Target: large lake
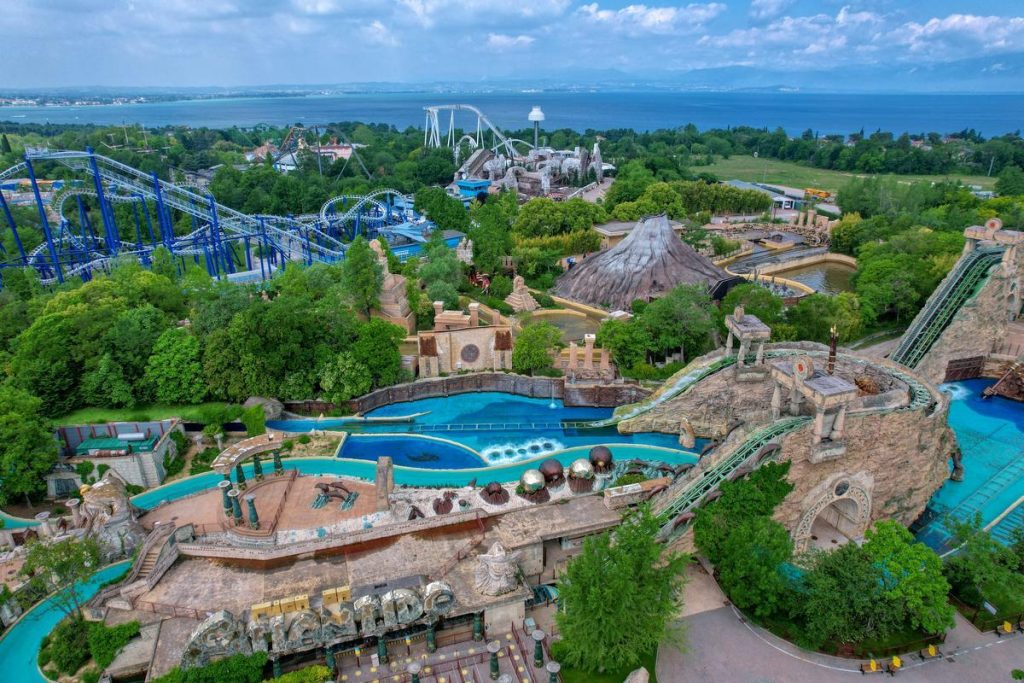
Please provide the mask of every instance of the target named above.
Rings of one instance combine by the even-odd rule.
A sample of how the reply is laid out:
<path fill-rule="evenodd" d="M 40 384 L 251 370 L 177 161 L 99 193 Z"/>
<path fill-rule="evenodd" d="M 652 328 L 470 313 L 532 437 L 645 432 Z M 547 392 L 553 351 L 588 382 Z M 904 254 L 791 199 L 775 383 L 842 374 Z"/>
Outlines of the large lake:
<path fill-rule="evenodd" d="M 692 123 L 703 129 L 745 125 L 784 129 L 793 136 L 809 128 L 822 134 L 881 130 L 916 133 L 934 131 L 946 133 L 972 128 L 989 137 L 1019 130 L 1024 119 L 1024 94 L 972 95 L 910 95 L 742 93 L 626 92 L 568 92 L 438 94 L 422 92 L 358 94 L 277 98 L 268 97 L 75 107 L 0 107 L 0 121 L 49 123 L 141 124 L 147 126 L 176 125 L 221 128 L 235 126 L 250 127 L 260 123 L 279 125 L 356 121 L 392 124 L 400 128 L 424 125 L 424 105 L 467 102 L 480 108 L 497 126 L 508 129 L 527 128 L 527 114 L 534 105 L 542 106 L 546 114 L 545 129 L 572 128 L 577 130 L 623 128 L 642 130 L 670 128 Z M 473 121 L 457 118 L 457 125 L 466 128 Z"/>

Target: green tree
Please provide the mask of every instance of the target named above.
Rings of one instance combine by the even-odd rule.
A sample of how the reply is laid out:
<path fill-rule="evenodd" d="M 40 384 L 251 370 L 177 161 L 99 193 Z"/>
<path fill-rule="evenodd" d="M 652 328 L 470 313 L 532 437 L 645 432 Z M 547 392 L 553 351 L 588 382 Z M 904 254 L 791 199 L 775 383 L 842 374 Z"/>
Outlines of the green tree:
<path fill-rule="evenodd" d="M 499 200 L 482 204 L 475 204 L 472 211 L 473 225 L 468 233 L 473 242 L 473 263 L 481 272 L 496 273 L 501 269 L 503 257 L 510 255 L 512 248 L 511 217 L 505 210 L 505 203 Z"/>
<path fill-rule="evenodd" d="M 744 307 L 745 313 L 754 315 L 768 326 L 773 326 L 782 321 L 784 306 L 781 298 L 773 294 L 766 288 L 753 284 L 741 284 L 731 289 L 721 301 L 720 310 L 723 317 L 728 314 L 732 314 L 736 306 L 740 305 Z"/>
<path fill-rule="evenodd" d="M 444 189 L 435 187 L 428 187 L 415 192 L 414 207 L 419 211 L 423 213 L 441 229 L 437 232 L 448 230 L 466 231 L 469 227 L 469 215 L 465 208 L 460 200 L 450 196 Z"/>
<path fill-rule="evenodd" d="M 351 298 L 357 308 L 369 317 L 372 310 L 378 303 L 383 281 L 383 272 L 372 249 L 363 237 L 358 235 L 349 246 L 345 253 L 345 258 L 342 264 L 342 286 Z"/>
<path fill-rule="evenodd" d="M 45 492 L 45 476 L 57 462 L 58 448 L 51 426 L 42 413 L 42 402 L 24 391 L 7 384 L 0 384 L 0 502 L 9 502 L 15 496 L 24 496 L 27 502 Z"/>
<path fill-rule="evenodd" d="M 325 366 L 320 381 L 326 399 L 337 404 L 343 403 L 353 398 L 366 394 L 373 388 L 373 378 L 369 369 L 355 358 L 351 352 L 341 352 L 333 362 Z"/>
<path fill-rule="evenodd" d="M 435 231 L 425 246 L 424 251 L 426 261 L 421 263 L 418 270 L 418 276 L 427 288 L 437 283 L 445 283 L 456 289 L 462 281 L 462 264 L 453 250 L 447 246 L 439 232 Z"/>
<path fill-rule="evenodd" d="M 125 379 L 122 367 L 108 353 L 101 356 L 97 366 L 83 376 L 81 391 L 83 400 L 90 405 L 101 407 L 130 408 L 134 406 L 136 402 L 130 385 Z"/>
<path fill-rule="evenodd" d="M 530 375 L 552 369 L 553 360 L 550 352 L 561 348 L 561 330 L 547 322 L 535 322 L 524 326 L 515 340 L 512 356 L 512 368 L 515 372 Z"/>
<path fill-rule="evenodd" d="M 459 294 L 456 288 L 448 282 L 442 281 L 437 281 L 432 283 L 428 286 L 426 291 L 428 299 L 431 304 L 436 301 L 441 301 L 446 310 L 454 310 L 459 308 Z"/>
<path fill-rule="evenodd" d="M 794 326 L 797 339 L 825 343 L 829 342 L 831 326 L 835 325 L 839 339 L 845 343 L 852 341 L 860 335 L 862 325 L 860 299 L 851 293 L 844 292 L 836 296 L 814 294 L 802 297 L 798 303 L 786 312 L 786 321 Z"/>
<path fill-rule="evenodd" d="M 736 482 L 725 481 L 720 485 L 721 497 L 698 509 L 694 523 L 694 539 L 696 547 L 716 566 L 723 560 L 726 542 L 733 529 L 742 521 L 757 516 L 770 517 L 776 506 L 793 490 L 793 485 L 786 479 L 790 466 L 789 462 L 764 464 L 751 474 Z"/>
<path fill-rule="evenodd" d="M 158 338 L 146 369 L 143 381 L 150 389 L 155 400 L 162 403 L 181 403 L 194 404 L 202 401 L 206 393 L 198 340 L 186 330 L 182 328 L 170 328 Z"/>
<path fill-rule="evenodd" d="M 12 147 L 8 138 L 7 133 L 0 135 L 0 154 L 8 155 L 12 153 Z"/>
<path fill-rule="evenodd" d="M 670 625 L 678 612 L 688 558 L 684 555 L 665 551 L 657 541 L 660 523 L 646 504 L 628 513 L 616 530 L 585 539 L 581 554 L 571 561 L 557 584 L 564 609 L 555 615 L 562 638 L 562 662 L 592 672 L 637 667 L 641 657 L 656 650 L 660 643 L 679 634 L 672 631 Z"/>
<path fill-rule="evenodd" d="M 766 617 L 780 610 L 785 603 L 787 587 L 779 566 L 791 559 L 793 549 L 791 537 L 785 527 L 767 516 L 753 516 L 739 522 L 729 532 L 722 547 L 721 560 L 717 566 L 719 573 L 719 581 L 723 589 L 737 607 L 744 610 L 751 609 L 758 617 Z"/>
<path fill-rule="evenodd" d="M 178 270 L 174 261 L 174 257 L 166 247 L 160 246 L 153 250 L 151 257 L 151 269 L 153 272 L 163 276 L 173 281 L 177 279 L 178 275 Z"/>
<path fill-rule="evenodd" d="M 879 522 L 865 533 L 864 551 L 871 561 L 879 568 L 882 582 L 882 594 L 886 607 L 906 616 L 906 623 L 909 627 L 931 633 L 940 633 L 953 626 L 954 609 L 947 600 L 950 587 L 942 572 L 942 562 L 936 553 L 922 543 L 916 542 L 912 534 L 898 522 L 888 520 Z"/>
<path fill-rule="evenodd" d="M 39 540 L 29 543 L 21 573 L 30 577 L 38 575 L 58 592 L 51 599 L 64 614 L 80 620 L 82 602 L 79 594 L 80 584 L 86 580 L 99 568 L 101 556 L 98 543 L 94 538 L 86 537 L 81 539 L 71 538 L 62 541 Z"/>
<path fill-rule="evenodd" d="M 892 615 L 885 614 L 879 609 L 880 587 L 879 572 L 867 554 L 855 543 L 849 543 L 831 551 L 813 553 L 807 561 L 808 567 L 802 581 L 800 596 L 796 607 L 805 625 L 803 632 L 818 645 L 825 642 L 854 643 L 885 636 L 892 626 Z"/>
<path fill-rule="evenodd" d="M 266 416 L 262 404 L 257 404 L 243 410 L 241 416 L 241 420 L 245 426 L 248 436 L 256 436 L 266 433 Z"/>
<path fill-rule="evenodd" d="M 396 325 L 380 319 L 375 318 L 359 326 L 354 344 L 351 347 L 351 357 L 357 363 L 362 365 L 369 373 L 374 388 L 395 384 L 405 379 L 401 364 L 399 345 L 405 337 L 405 331 Z"/>
<path fill-rule="evenodd" d="M 1024 171 L 1018 166 L 1007 166 L 999 173 L 995 188 L 996 192 L 1001 196 L 1009 196 L 1024 195 Z"/>
<path fill-rule="evenodd" d="M 44 413 L 52 416 L 68 413 L 78 405 L 78 380 L 82 373 L 82 364 L 76 331 L 71 321 L 65 316 L 54 312 L 37 318 L 30 327 L 15 339 L 13 354 L 10 361 L 10 369 L 14 383 L 40 399 Z"/>
<path fill-rule="evenodd" d="M 703 287 L 695 285 L 680 285 L 665 295 L 651 302 L 637 320 L 646 330 L 652 341 L 652 351 L 663 356 L 684 349 L 686 357 L 691 359 L 704 353 L 711 346 L 711 336 L 716 326 L 716 315 L 711 298 Z"/>
<path fill-rule="evenodd" d="M 622 369 L 627 369 L 645 361 L 652 346 L 652 341 L 648 330 L 637 322 L 609 319 L 601 324 L 598 330 L 596 341 L 599 346 L 608 350 L 617 366 Z"/>

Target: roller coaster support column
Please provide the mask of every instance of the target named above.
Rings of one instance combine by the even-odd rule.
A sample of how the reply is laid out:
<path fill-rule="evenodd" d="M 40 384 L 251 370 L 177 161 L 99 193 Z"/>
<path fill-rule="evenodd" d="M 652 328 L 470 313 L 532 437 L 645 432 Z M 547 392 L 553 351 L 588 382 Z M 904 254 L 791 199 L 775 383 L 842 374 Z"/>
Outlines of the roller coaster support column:
<path fill-rule="evenodd" d="M 118 252 L 119 240 L 114 219 L 104 195 L 102 179 L 98 167 L 94 152 L 91 147 L 87 147 L 86 151 L 89 156 L 89 161 L 92 172 L 97 201 L 104 227 L 105 243 L 109 254 L 114 255 Z"/>
<path fill-rule="evenodd" d="M 246 270 L 250 271 L 253 270 L 251 255 L 251 242 L 249 237 L 244 237 L 244 243 L 246 266 Z"/>
<path fill-rule="evenodd" d="M 268 257 L 267 250 L 266 233 L 264 220 L 261 216 L 259 219 L 260 229 L 260 253 L 259 258 L 261 274 L 261 279 L 266 280 L 267 276 L 264 264 Z M 267 268 L 270 265 L 268 261 Z"/>
<path fill-rule="evenodd" d="M 137 242 L 136 240 L 137 247 L 140 251 L 142 248 L 142 239 L 140 218 L 137 204 L 133 202 L 132 205 L 135 227 Z M 148 257 L 144 257 L 144 260 L 148 262 Z"/>
<path fill-rule="evenodd" d="M 81 237 L 84 245 L 88 245 L 95 246 L 97 238 L 80 195 L 77 195 L 76 200 L 81 226 Z"/>
<path fill-rule="evenodd" d="M 3 195 L 3 191 L 0 189 L 0 208 L 2 208 L 6 220 L 15 240 L 22 262 L 27 264 L 28 260 L 13 218 L 6 200 Z"/>
<path fill-rule="evenodd" d="M 31 161 L 26 153 L 24 158 L 27 170 L 32 187 L 43 230 L 48 252 L 50 256 L 58 283 L 64 283 L 63 274 L 58 259 L 49 223 L 41 197 Z"/>
<path fill-rule="evenodd" d="M 142 215 L 145 216 L 145 228 L 148 233 L 150 233 L 150 242 L 155 248 L 157 245 L 157 234 L 153 230 L 153 219 L 150 215 L 150 203 L 146 202 L 144 198 L 140 195 L 134 196 L 142 200 Z"/>
<path fill-rule="evenodd" d="M 219 226 L 219 221 L 215 202 L 212 196 L 208 196 L 208 201 L 210 209 L 211 221 L 211 230 L 213 241 L 214 252 L 217 258 L 218 262 L 222 262 L 224 273 L 230 273 L 234 272 L 233 259 L 233 253 L 226 249 L 221 237 Z"/>
<path fill-rule="evenodd" d="M 155 171 L 151 175 L 155 194 L 158 223 L 161 234 L 161 242 L 173 253 L 172 245 L 173 237 L 173 230 L 170 219 L 163 201 L 159 178 Z"/>

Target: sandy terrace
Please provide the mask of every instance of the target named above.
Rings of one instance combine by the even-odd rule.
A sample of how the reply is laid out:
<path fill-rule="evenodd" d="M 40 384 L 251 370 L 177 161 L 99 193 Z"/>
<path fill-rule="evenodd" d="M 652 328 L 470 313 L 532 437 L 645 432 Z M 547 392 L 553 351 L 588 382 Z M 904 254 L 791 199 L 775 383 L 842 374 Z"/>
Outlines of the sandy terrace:
<path fill-rule="evenodd" d="M 238 614 L 254 603 L 270 601 L 298 594 L 315 594 L 337 585 L 364 585 L 419 574 L 431 574 L 470 542 L 476 527 L 457 525 L 438 532 L 408 535 L 353 548 L 343 554 L 299 560 L 289 564 L 270 569 L 254 569 L 202 559 L 184 559 L 173 566 L 153 589 L 141 597 L 141 601 L 194 609 L 202 612 L 226 609 Z"/>
<path fill-rule="evenodd" d="M 341 500 L 333 498 L 318 510 L 311 507 L 317 496 L 316 484 L 340 481 L 336 476 L 301 476 L 292 481 L 288 478 L 271 476 L 263 482 L 252 484 L 243 495 L 254 494 L 257 512 L 261 521 L 262 531 L 272 531 L 270 524 L 280 508 L 280 516 L 276 525 L 276 529 L 306 529 L 328 526 L 343 520 L 360 520 L 363 516 L 373 514 L 375 505 L 374 486 L 370 483 L 354 479 L 344 479 L 343 483 L 351 491 L 358 492 L 359 496 L 351 510 L 340 510 Z M 145 528 L 150 529 L 158 522 L 173 520 L 175 524 L 218 525 L 228 521 L 222 510 L 222 494 L 217 488 L 195 496 L 163 505 L 143 516 L 140 520 Z M 247 518 L 247 510 L 243 501 L 243 517 Z M 282 508 L 280 502 L 288 495 Z"/>

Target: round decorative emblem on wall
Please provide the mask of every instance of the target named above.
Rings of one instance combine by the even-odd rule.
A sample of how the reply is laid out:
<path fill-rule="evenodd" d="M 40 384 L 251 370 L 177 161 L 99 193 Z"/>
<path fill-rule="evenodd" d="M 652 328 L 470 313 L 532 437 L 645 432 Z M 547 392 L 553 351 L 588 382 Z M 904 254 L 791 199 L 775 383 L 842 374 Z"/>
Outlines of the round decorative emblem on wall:
<path fill-rule="evenodd" d="M 460 357 L 463 362 L 470 363 L 477 361 L 480 355 L 480 349 L 474 344 L 468 344 L 461 348 Z"/>
<path fill-rule="evenodd" d="M 794 361 L 793 364 L 794 374 L 800 379 L 807 379 L 814 375 L 815 370 L 812 359 L 807 356 L 801 356 Z"/>
<path fill-rule="evenodd" d="M 840 481 L 836 486 L 834 490 L 835 497 L 841 497 L 849 490 L 850 486 L 849 482 L 845 481 Z"/>

